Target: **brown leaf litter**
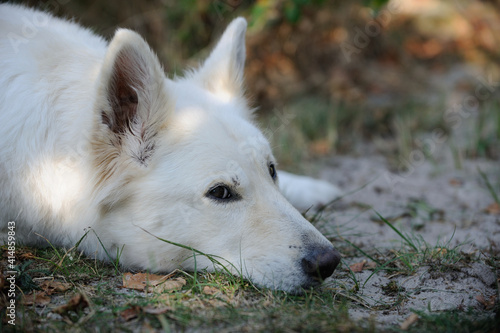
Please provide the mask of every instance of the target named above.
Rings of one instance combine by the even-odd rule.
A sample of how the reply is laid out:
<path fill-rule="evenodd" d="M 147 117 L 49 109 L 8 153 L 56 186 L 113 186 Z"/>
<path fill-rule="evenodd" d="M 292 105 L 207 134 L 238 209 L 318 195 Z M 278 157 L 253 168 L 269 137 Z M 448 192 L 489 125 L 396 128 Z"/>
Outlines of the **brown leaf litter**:
<path fill-rule="evenodd" d="M 180 277 L 172 278 L 172 274 L 167 275 L 163 276 L 154 274 L 146 273 L 139 273 L 135 274 L 129 273 L 125 273 L 123 276 L 123 287 L 140 291 L 152 292 L 161 293 L 167 291 L 173 291 L 182 289 L 183 286 L 186 285 L 186 280 Z"/>

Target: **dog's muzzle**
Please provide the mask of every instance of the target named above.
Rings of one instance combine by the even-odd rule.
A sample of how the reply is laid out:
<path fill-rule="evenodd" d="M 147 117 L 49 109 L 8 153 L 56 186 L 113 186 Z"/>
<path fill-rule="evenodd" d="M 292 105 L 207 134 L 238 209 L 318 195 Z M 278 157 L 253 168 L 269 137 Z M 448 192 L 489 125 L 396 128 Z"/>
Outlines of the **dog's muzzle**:
<path fill-rule="evenodd" d="M 320 282 L 332 275 L 335 269 L 338 265 L 341 259 L 341 254 L 332 247 L 314 247 L 308 251 L 306 256 L 302 260 L 301 265 L 303 270 L 305 274 L 314 280 Z"/>

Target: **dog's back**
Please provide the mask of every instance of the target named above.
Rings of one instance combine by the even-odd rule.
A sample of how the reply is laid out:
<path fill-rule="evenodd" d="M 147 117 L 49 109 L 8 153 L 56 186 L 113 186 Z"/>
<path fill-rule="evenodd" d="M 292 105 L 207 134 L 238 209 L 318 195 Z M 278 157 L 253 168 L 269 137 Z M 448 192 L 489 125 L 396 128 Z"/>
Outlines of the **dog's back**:
<path fill-rule="evenodd" d="M 31 228 L 22 221 L 54 221 L 80 214 L 76 209 L 77 205 L 68 205 L 72 200 L 76 203 L 86 185 L 79 182 L 87 170 L 78 156 L 88 150 L 88 136 L 91 132 L 92 122 L 93 97 L 96 93 L 95 83 L 106 49 L 107 42 L 75 24 L 58 19 L 48 14 L 18 6 L 2 4 L 0 10 L 0 122 L 0 201 L 2 205 L 0 212 L 0 221 L 17 221 L 18 239 L 27 235 L 33 239 L 43 240 L 30 233 Z"/>

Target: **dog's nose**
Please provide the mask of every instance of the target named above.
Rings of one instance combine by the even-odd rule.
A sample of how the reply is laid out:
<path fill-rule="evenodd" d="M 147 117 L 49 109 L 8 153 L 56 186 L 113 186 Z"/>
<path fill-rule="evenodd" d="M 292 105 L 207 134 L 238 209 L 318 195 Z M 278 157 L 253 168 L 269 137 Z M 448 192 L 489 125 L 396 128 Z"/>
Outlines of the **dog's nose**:
<path fill-rule="evenodd" d="M 309 250 L 306 256 L 302 260 L 302 268 L 305 273 L 309 276 L 313 278 L 321 281 L 327 278 L 332 275 L 335 269 L 339 263 L 341 259 L 341 254 L 332 247 L 320 247 Z"/>

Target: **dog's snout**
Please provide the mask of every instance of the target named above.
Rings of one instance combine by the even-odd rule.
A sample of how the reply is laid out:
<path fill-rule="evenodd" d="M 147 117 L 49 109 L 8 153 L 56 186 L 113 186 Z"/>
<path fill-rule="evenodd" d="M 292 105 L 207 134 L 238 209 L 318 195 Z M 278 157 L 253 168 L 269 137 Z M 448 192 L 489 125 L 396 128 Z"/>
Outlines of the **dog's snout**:
<path fill-rule="evenodd" d="M 335 269 L 339 263 L 341 258 L 340 253 L 332 247 L 323 247 L 310 250 L 306 256 L 302 260 L 302 268 L 305 273 L 309 276 L 315 279 L 319 280 L 323 280 L 327 278 L 332 275 Z"/>

